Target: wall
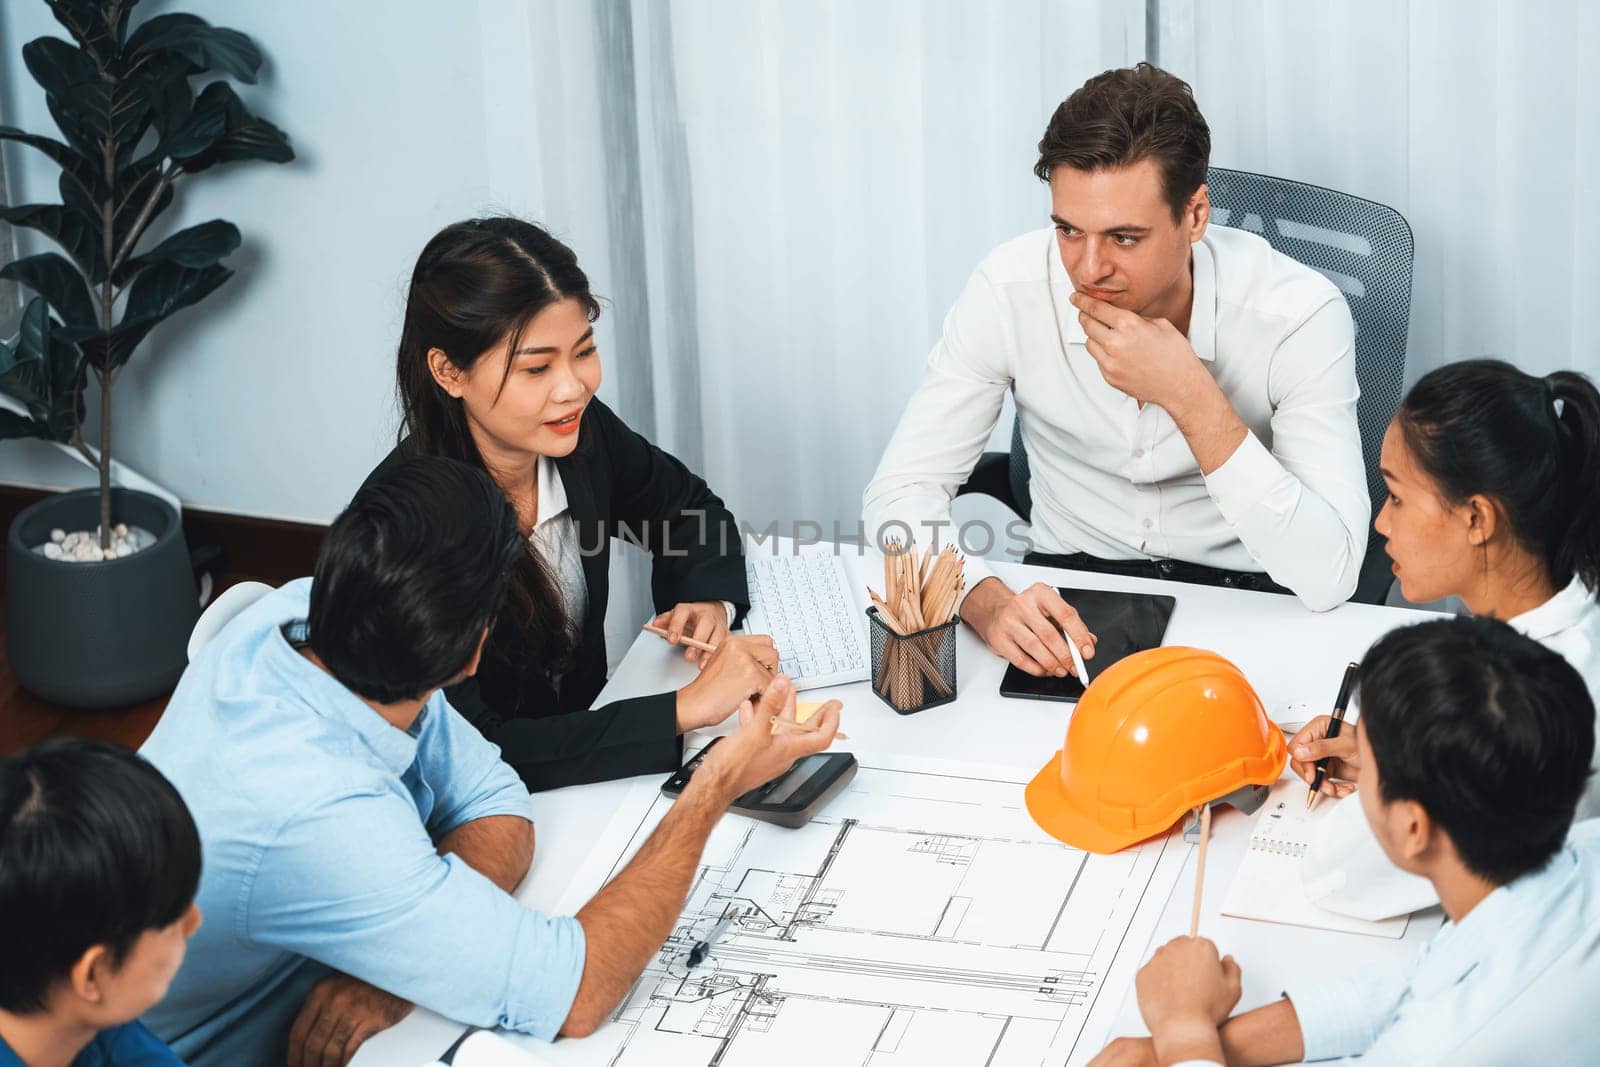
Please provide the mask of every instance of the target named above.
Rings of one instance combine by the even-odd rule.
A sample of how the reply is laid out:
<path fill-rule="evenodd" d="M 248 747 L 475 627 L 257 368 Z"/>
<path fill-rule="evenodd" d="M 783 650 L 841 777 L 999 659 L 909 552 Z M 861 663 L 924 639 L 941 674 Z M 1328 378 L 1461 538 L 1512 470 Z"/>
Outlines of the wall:
<path fill-rule="evenodd" d="M 527 54 L 515 0 L 282 2 L 250 4 L 195 0 L 174 4 L 145 0 L 136 16 L 181 9 L 250 34 L 268 57 L 259 85 L 240 87 L 246 103 L 289 133 L 298 157 L 289 165 L 243 163 L 190 179 L 161 223 L 165 231 L 220 216 L 239 225 L 245 244 L 230 260 L 238 274 L 207 302 L 181 313 L 148 339 L 114 392 L 114 456 L 170 488 L 191 506 L 304 521 L 329 521 L 394 441 L 393 358 L 409 270 L 425 240 L 445 223 L 487 210 L 530 211 L 536 201 L 525 118 Z M 20 61 L 21 45 L 42 34 L 65 35 L 43 3 L 3 3 L 0 9 L 0 118 L 33 131 L 55 133 L 42 96 Z M 0 483 L 54 486 L 88 484 L 90 472 L 35 441 L 0 445 Z M 16 202 L 55 199 L 56 168 L 31 150 L 7 144 L 12 196 Z"/>

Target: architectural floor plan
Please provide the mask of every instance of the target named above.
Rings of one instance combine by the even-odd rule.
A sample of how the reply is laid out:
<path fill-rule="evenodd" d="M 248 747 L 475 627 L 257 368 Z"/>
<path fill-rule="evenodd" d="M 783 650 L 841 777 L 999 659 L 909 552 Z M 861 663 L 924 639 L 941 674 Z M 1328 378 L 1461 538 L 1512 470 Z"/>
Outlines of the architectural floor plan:
<path fill-rule="evenodd" d="M 852 785 L 803 829 L 788 830 L 729 814 L 709 841 L 678 927 L 602 1030 L 586 1040 L 529 1045 L 554 1063 L 758 1067 L 786 1064 L 898 1067 L 929 1064 L 1034 1065 L 1085 1062 L 1101 1049 L 1189 849 L 1177 833 L 1114 856 L 1094 856 L 1058 843 L 1033 825 L 1023 805 L 1023 771 L 884 756 L 864 759 Z M 672 804 L 647 782 L 635 787 L 559 910 L 570 915 L 622 866 Z M 691 967 L 689 953 L 723 919 L 729 920 L 702 962 Z"/>

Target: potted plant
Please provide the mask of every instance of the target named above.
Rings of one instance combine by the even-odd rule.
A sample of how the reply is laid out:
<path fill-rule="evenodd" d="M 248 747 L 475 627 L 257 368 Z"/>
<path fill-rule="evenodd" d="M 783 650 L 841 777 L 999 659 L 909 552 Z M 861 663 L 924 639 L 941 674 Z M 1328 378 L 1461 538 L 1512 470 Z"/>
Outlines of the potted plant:
<path fill-rule="evenodd" d="M 108 707 L 149 699 L 174 684 L 184 665 L 186 640 L 198 614 L 198 599 L 178 513 L 158 496 L 111 485 L 113 387 L 129 359 L 154 326 L 212 293 L 233 274 L 221 261 L 241 244 L 238 228 L 220 218 L 183 229 L 155 243 L 146 239 L 154 222 L 172 203 L 175 189 L 203 170 L 246 160 L 289 162 L 294 154 L 284 133 L 246 108 L 226 78 L 253 84 L 263 57 L 249 37 L 186 13 L 163 14 L 130 26 L 135 0 L 46 0 L 72 40 L 46 36 L 25 44 L 21 56 L 42 89 L 62 140 L 0 125 L 0 137 L 41 151 L 60 167 L 60 202 L 0 207 L 0 218 L 50 237 L 63 250 L 18 258 L 0 271 L 33 292 L 14 344 L 0 344 L 0 388 L 26 411 L 0 410 L 0 437 L 35 437 L 69 445 L 99 469 L 99 488 L 59 494 L 38 502 L 16 517 L 7 537 L 6 644 L 20 684 L 41 696 L 74 707 Z M 98 408 L 97 447 L 85 440 L 86 393 L 92 381 Z M 210 78 L 196 94 L 192 79 Z"/>

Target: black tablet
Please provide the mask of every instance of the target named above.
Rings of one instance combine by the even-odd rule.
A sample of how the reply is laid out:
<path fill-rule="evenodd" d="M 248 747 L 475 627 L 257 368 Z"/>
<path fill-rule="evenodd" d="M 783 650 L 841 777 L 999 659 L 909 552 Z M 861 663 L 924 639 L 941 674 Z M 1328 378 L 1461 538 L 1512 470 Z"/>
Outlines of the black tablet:
<path fill-rule="evenodd" d="M 1167 595 L 1138 594 L 1073 588 L 1058 588 L 1058 592 L 1066 602 L 1076 609 L 1088 628 L 1098 639 L 1094 658 L 1085 662 L 1091 681 L 1110 666 L 1133 653 L 1160 646 L 1175 606 L 1175 597 Z M 1000 684 L 1000 694 L 1009 697 L 1070 702 L 1076 702 L 1085 690 L 1083 684 L 1075 677 L 1033 677 L 1015 666 L 1009 665 Z"/>

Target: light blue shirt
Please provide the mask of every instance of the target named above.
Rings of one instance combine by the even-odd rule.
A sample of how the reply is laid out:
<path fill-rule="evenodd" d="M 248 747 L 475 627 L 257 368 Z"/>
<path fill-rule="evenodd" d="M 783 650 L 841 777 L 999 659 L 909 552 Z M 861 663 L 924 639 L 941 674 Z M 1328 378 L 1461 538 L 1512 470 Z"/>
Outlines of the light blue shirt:
<path fill-rule="evenodd" d="M 1600 819 L 1574 825 L 1565 847 L 1542 869 L 1493 891 L 1458 923 L 1446 923 L 1414 961 L 1397 967 L 1370 969 L 1352 976 L 1295 984 L 1286 990 L 1300 1023 L 1307 1061 L 1361 1055 L 1365 1063 L 1537 1063 L 1543 1066 L 1600 1062 Z"/>
<path fill-rule="evenodd" d="M 549 918 L 526 909 L 455 855 L 438 856 L 434 840 L 458 826 L 493 815 L 529 816 L 528 791 L 491 745 L 436 692 L 408 732 L 398 729 L 293 648 L 281 628 L 308 613 L 310 578 L 266 595 L 225 626 L 189 667 L 142 753 L 174 783 L 193 813 L 202 840 L 204 868 L 197 902 L 205 919 L 165 1000 L 144 1021 L 192 1066 L 282 1063 L 286 1032 L 311 984 L 331 967 L 467 1024 L 506 1027 L 552 1040 L 574 1000 L 586 952 L 582 929 L 574 918 Z"/>

